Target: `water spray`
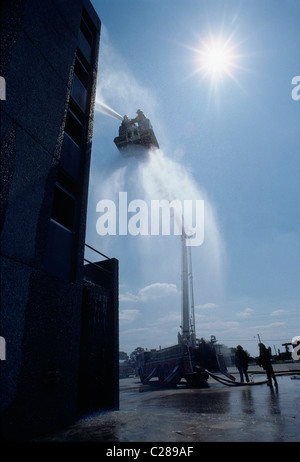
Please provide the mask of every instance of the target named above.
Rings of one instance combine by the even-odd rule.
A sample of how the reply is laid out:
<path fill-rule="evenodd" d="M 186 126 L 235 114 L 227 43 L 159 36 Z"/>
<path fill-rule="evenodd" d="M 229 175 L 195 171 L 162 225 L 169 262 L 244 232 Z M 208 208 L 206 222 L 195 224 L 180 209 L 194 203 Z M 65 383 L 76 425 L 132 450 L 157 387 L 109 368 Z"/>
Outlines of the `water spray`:
<path fill-rule="evenodd" d="M 102 102 L 97 101 L 96 104 L 96 110 L 110 116 L 120 120 L 123 120 L 123 117 L 118 113 L 107 105 Z"/>

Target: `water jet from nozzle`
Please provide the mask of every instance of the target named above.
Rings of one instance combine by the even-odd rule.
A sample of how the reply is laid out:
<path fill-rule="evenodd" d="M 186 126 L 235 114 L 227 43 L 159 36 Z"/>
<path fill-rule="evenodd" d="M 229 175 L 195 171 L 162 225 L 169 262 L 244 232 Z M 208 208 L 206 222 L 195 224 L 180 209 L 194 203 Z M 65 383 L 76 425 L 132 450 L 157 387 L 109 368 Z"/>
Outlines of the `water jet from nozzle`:
<path fill-rule="evenodd" d="M 96 104 L 96 110 L 110 116 L 120 120 L 123 120 L 123 117 L 114 110 L 107 105 L 102 102 L 97 101 Z"/>

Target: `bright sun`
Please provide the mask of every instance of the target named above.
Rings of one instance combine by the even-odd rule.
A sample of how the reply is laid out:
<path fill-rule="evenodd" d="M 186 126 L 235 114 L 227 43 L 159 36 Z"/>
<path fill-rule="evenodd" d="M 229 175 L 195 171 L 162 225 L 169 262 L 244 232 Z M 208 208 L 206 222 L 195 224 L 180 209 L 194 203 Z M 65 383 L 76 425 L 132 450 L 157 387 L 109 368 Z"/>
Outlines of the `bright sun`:
<path fill-rule="evenodd" d="M 229 41 L 218 39 L 211 39 L 209 42 L 203 43 L 201 48 L 197 50 L 197 51 L 200 56 L 200 67 L 198 70 L 204 73 L 208 77 L 209 77 L 214 81 L 220 80 L 226 76 L 234 77 L 232 75 L 233 68 L 236 67 L 234 48 L 230 45 Z"/>

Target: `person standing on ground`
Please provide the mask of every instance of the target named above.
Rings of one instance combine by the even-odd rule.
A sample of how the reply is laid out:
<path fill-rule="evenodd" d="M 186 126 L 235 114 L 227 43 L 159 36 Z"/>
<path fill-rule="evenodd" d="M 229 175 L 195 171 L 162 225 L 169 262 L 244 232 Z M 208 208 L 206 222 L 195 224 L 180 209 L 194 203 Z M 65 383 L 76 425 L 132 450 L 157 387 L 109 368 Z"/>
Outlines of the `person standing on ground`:
<path fill-rule="evenodd" d="M 246 353 L 243 349 L 241 345 L 238 345 L 236 349 L 235 358 L 235 364 L 240 374 L 240 381 L 244 383 L 244 376 L 245 374 L 246 382 L 249 382 L 249 379 L 247 371 L 248 369 L 248 357 Z"/>
<path fill-rule="evenodd" d="M 268 380 L 268 384 L 271 388 L 272 386 L 272 377 L 276 388 L 279 386 L 278 385 L 274 371 L 271 362 L 271 356 L 269 351 L 262 342 L 258 344 L 259 348 L 259 352 L 258 365 L 262 367 L 266 372 Z"/>

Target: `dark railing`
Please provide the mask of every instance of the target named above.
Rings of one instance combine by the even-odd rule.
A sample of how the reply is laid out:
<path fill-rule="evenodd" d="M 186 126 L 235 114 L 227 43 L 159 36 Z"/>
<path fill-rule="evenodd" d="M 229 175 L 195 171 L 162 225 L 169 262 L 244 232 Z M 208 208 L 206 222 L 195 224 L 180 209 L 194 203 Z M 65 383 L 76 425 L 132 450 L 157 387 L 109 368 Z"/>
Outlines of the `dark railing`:
<path fill-rule="evenodd" d="M 110 274 L 112 274 L 113 273 L 102 266 L 98 263 L 92 262 L 89 260 L 85 258 L 84 257 L 84 261 L 94 266 L 99 268 L 104 271 Z M 110 258 L 106 255 L 90 246 L 91 245 L 85 244 L 85 246 L 103 257 L 108 260 L 110 260 Z"/>

